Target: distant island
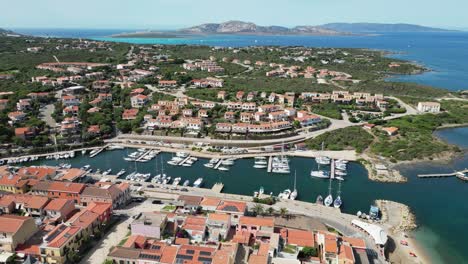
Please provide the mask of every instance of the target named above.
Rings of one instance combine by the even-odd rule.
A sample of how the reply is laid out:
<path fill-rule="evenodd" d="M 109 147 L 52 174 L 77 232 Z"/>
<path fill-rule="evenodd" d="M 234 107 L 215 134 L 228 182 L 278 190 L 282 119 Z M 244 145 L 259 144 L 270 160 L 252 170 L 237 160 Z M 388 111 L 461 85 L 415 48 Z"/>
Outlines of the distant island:
<path fill-rule="evenodd" d="M 453 31 L 455 30 L 450 30 L 438 28 L 428 27 L 423 26 L 419 25 L 409 24 L 404 24 L 400 23 L 396 24 L 370 23 L 330 23 L 319 26 L 323 28 L 336 31 L 344 32 L 361 33 L 389 32 L 440 32 Z"/>
<path fill-rule="evenodd" d="M 111 36 L 117 38 L 172 38 L 183 37 L 189 35 L 208 35 L 221 34 L 244 35 L 300 35 L 323 36 L 328 36 L 359 35 L 378 32 L 436 32 L 453 31 L 451 30 L 428 27 L 410 24 L 391 24 L 369 23 L 333 23 L 315 26 L 309 25 L 297 26 L 290 28 L 282 26 L 260 26 L 252 22 L 236 21 L 228 21 L 221 23 L 208 23 L 172 31 L 149 31 L 126 33 L 119 34 Z"/>
<path fill-rule="evenodd" d="M 19 34 L 10 30 L 5 30 L 7 29 L 0 28 L 0 36 L 21 36 L 21 34 Z"/>

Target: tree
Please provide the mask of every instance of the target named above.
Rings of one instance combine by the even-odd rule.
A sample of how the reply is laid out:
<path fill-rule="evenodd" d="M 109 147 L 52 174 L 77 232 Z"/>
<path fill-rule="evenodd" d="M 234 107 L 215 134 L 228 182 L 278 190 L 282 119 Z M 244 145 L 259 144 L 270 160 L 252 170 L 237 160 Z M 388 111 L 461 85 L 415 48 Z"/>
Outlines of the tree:
<path fill-rule="evenodd" d="M 287 208 L 283 207 L 281 208 L 280 209 L 280 213 L 281 217 L 286 217 L 288 213 L 288 212 Z"/>
<path fill-rule="evenodd" d="M 273 207 L 269 207 L 267 210 L 267 211 L 269 215 L 273 215 L 275 211 Z"/>
<path fill-rule="evenodd" d="M 300 259 L 308 258 L 312 257 L 316 257 L 318 256 L 318 252 L 317 248 L 313 247 L 305 247 L 299 252 L 298 257 Z"/>
<path fill-rule="evenodd" d="M 256 204 L 253 209 L 253 212 L 257 215 L 259 215 L 263 213 L 264 211 L 264 207 L 260 204 Z"/>

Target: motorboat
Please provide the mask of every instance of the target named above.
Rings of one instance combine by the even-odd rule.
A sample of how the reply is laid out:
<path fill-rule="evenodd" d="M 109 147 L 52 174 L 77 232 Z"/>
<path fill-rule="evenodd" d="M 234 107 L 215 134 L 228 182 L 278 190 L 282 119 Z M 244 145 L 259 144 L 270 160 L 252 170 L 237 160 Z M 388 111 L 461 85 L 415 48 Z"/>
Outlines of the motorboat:
<path fill-rule="evenodd" d="M 185 187 L 189 185 L 190 183 L 190 181 L 189 180 L 185 180 L 183 184 L 184 187 L 185 185 Z"/>
<path fill-rule="evenodd" d="M 105 171 L 101 174 L 104 175 L 108 175 L 112 170 L 113 169 L 109 169 Z"/>
<path fill-rule="evenodd" d="M 209 163 L 213 164 L 217 164 L 219 161 L 219 159 L 213 158 L 215 159 L 210 159 Z"/>
<path fill-rule="evenodd" d="M 336 176 L 333 178 L 340 181 L 344 181 L 345 179 L 341 176 Z"/>
<path fill-rule="evenodd" d="M 313 177 L 320 178 L 329 178 L 330 176 L 329 172 L 327 171 L 321 170 L 317 170 L 319 171 L 311 171 L 310 175 Z"/>
<path fill-rule="evenodd" d="M 121 170 L 116 174 L 118 177 L 124 174 L 125 174 L 126 171 L 127 170 L 123 169 Z"/>
<path fill-rule="evenodd" d="M 325 165 L 329 165 L 331 161 L 331 159 L 327 157 L 323 157 L 325 156 L 321 157 L 318 157 L 315 159 L 318 164 Z"/>
<path fill-rule="evenodd" d="M 289 198 L 291 194 L 291 190 L 289 189 L 287 189 L 285 190 L 278 195 L 278 198 L 283 199 L 289 199 Z"/>
<path fill-rule="evenodd" d="M 180 181 L 182 180 L 180 179 L 182 178 L 178 177 L 176 178 L 175 178 L 172 185 L 175 186 L 179 185 Z"/>
<path fill-rule="evenodd" d="M 215 164 L 214 166 L 214 163 L 205 163 L 204 166 L 208 168 L 214 168 Z"/>
<path fill-rule="evenodd" d="M 172 160 L 171 160 L 167 162 L 167 164 L 175 166 L 178 166 L 180 161 Z"/>
<path fill-rule="evenodd" d="M 341 176 L 345 176 L 348 174 L 344 171 L 340 170 L 336 170 L 335 173 L 335 175 Z"/>
<path fill-rule="evenodd" d="M 256 163 L 253 167 L 253 168 L 262 169 L 267 168 L 267 165 L 257 164 Z"/>
<path fill-rule="evenodd" d="M 277 168 L 273 168 L 272 171 L 274 173 L 285 174 L 289 174 L 290 172 L 289 168 L 287 167 L 288 168 L 284 167 L 275 167 Z"/>
<path fill-rule="evenodd" d="M 188 153 L 184 152 L 177 152 L 176 155 L 176 157 L 185 158 L 188 156 Z"/>
<path fill-rule="evenodd" d="M 193 187 L 200 187 L 201 186 L 203 182 L 203 178 L 199 178 L 193 183 Z"/>
<path fill-rule="evenodd" d="M 218 170 L 223 171 L 229 171 L 229 168 L 224 166 L 220 166 L 219 168 L 218 166 Z"/>
<path fill-rule="evenodd" d="M 228 160 L 224 160 L 220 163 L 225 166 L 229 166 L 234 165 L 234 161 L 230 159 L 226 159 Z"/>

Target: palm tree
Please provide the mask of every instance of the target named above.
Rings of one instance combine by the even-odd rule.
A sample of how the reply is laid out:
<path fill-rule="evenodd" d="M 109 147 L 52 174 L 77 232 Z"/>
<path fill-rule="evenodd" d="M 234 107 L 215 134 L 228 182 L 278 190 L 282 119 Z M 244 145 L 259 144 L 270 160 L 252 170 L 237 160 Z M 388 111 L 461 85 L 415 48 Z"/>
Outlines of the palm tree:
<path fill-rule="evenodd" d="M 269 215 L 273 215 L 275 211 L 276 210 L 272 207 L 269 207 L 267 210 L 267 211 Z"/>
<path fill-rule="evenodd" d="M 264 211 L 264 207 L 260 204 L 256 204 L 253 209 L 253 212 L 257 215 L 259 215 L 263 213 Z"/>
<path fill-rule="evenodd" d="M 288 213 L 288 212 L 287 208 L 282 207 L 281 209 L 280 207 L 280 213 L 281 217 L 286 217 Z"/>

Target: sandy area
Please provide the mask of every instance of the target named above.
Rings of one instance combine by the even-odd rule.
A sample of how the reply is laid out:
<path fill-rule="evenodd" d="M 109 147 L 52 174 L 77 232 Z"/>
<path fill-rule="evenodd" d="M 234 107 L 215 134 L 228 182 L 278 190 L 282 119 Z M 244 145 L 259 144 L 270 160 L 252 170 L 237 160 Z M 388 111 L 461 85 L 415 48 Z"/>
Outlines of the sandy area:
<path fill-rule="evenodd" d="M 411 237 L 410 231 L 416 229 L 416 220 L 414 215 L 406 205 L 390 201 L 380 200 L 376 201 L 377 205 L 382 211 L 382 224 L 387 231 L 390 238 L 391 237 L 389 245 L 389 259 L 391 263 L 400 263 L 404 264 L 411 263 L 419 264 L 424 263 L 431 263 L 430 258 L 424 250 L 413 237 Z M 406 241 L 409 245 L 402 245 L 401 241 Z M 414 253 L 416 257 L 411 256 L 410 252 Z"/>

